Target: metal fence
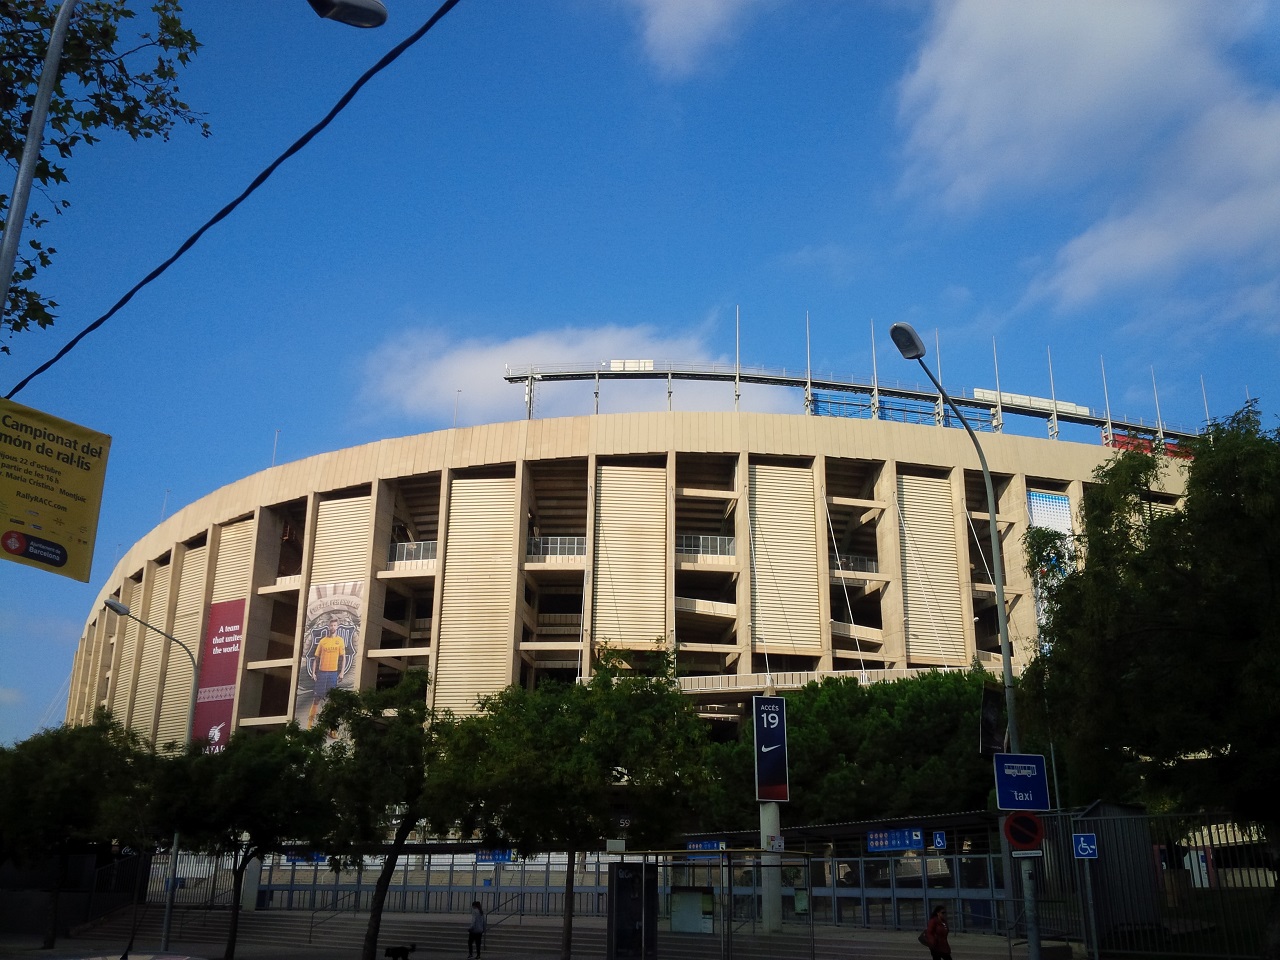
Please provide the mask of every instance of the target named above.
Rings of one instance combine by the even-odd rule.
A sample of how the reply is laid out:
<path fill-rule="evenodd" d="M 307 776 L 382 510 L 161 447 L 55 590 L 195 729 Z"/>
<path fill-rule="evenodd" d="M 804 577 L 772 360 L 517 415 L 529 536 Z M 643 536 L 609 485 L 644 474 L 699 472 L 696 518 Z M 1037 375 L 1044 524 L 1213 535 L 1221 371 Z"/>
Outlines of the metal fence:
<path fill-rule="evenodd" d="M 544 537 L 527 537 L 526 557 L 537 558 L 559 556 L 585 556 L 586 548 L 586 538 L 582 536 L 548 536 Z"/>
<path fill-rule="evenodd" d="M 1036 877 L 1042 923 L 1088 945 L 1093 956 L 1154 955 L 1210 957 L 1254 957 L 1260 954 L 1269 901 L 1276 881 L 1265 839 L 1257 828 L 1236 825 L 1227 816 L 1185 815 L 1151 815 L 1098 805 L 1080 813 L 1044 815 L 1046 835 Z M 1096 841 L 1096 857 L 1083 857 L 1074 838 L 1091 833 Z M 1021 896 L 1020 879 L 1015 877 L 1016 895 Z"/>
<path fill-rule="evenodd" d="M 731 536 L 677 535 L 675 552 L 680 555 L 734 557 L 736 550 L 736 538 Z"/>
<path fill-rule="evenodd" d="M 230 857 L 215 857 L 184 852 L 179 852 L 175 875 L 175 904 L 193 907 L 225 907 L 231 903 L 233 888 L 232 862 Z M 169 854 L 160 853 L 153 857 L 147 893 L 148 902 L 164 902 L 169 872 Z"/>
<path fill-rule="evenodd" d="M 1081 943 L 1093 957 L 1147 956 L 1241 958 L 1258 956 L 1275 879 L 1264 840 L 1258 830 L 1237 825 L 1225 817 L 1153 816 L 1097 806 L 1083 812 L 1042 815 L 1046 832 L 1041 855 L 1032 859 L 1041 937 Z M 716 924 L 732 915 L 735 923 L 755 925 L 761 914 L 761 870 L 779 869 L 783 917 L 786 922 L 888 929 L 921 929 L 934 906 L 947 905 L 951 930 L 1024 938 L 1026 931 L 1020 875 L 1009 852 L 976 853 L 962 847 L 950 852 L 928 850 L 870 856 L 821 858 L 787 854 L 780 865 L 762 865 L 758 855 L 741 850 L 650 856 L 659 866 L 660 916 L 670 919 L 672 890 L 702 889 L 713 896 Z M 470 853 L 413 853 L 400 860 L 384 908 L 389 912 L 428 914 L 465 913 L 477 899 L 495 919 L 528 916 L 558 916 L 563 912 L 566 857 L 559 853 L 493 864 Z M 309 911 L 315 914 L 368 911 L 381 862 L 375 857 L 352 869 L 331 870 L 326 859 L 277 857 L 263 864 L 255 893 L 257 908 Z M 184 854 L 179 859 L 177 901 L 186 905 L 226 906 L 230 897 L 230 864 Z M 600 853 L 580 858 L 575 867 L 574 908 L 579 916 L 606 916 L 609 863 L 640 856 Z M 153 862 L 150 900 L 162 901 L 168 858 L 158 855 Z M 1077 837 L 1093 834 L 1097 858 L 1081 858 Z"/>
<path fill-rule="evenodd" d="M 850 555 L 841 556 L 832 552 L 829 556 L 830 570 L 837 571 L 875 573 L 879 572 L 877 559 L 873 557 Z"/>
<path fill-rule="evenodd" d="M 779 869 L 784 917 L 789 921 L 895 929 L 922 927 L 932 907 L 944 902 L 953 907 L 954 930 L 1002 933 L 1008 927 L 1002 866 L 999 854 L 785 859 L 780 866 L 762 866 L 758 856 L 739 851 L 709 854 L 667 855 L 658 858 L 663 917 L 668 915 L 671 888 L 697 886 L 714 893 L 724 912 L 731 900 L 736 921 L 753 922 L 759 918 L 762 869 Z M 546 855 L 505 863 L 479 863 L 472 854 L 412 855 L 400 859 L 385 903 L 387 912 L 465 913 L 473 900 L 480 900 L 488 912 L 504 915 L 559 916 L 564 908 L 565 855 Z M 381 863 L 374 859 L 352 869 L 333 871 L 325 860 L 274 858 L 262 866 L 258 897 L 261 908 L 312 911 L 367 910 Z M 604 916 L 607 910 L 608 864 L 638 855 L 590 854 L 575 866 L 575 912 L 581 916 Z"/>
<path fill-rule="evenodd" d="M 437 541 L 404 541 L 390 543 L 388 559 L 390 563 L 406 563 L 431 561 L 437 559 Z"/>

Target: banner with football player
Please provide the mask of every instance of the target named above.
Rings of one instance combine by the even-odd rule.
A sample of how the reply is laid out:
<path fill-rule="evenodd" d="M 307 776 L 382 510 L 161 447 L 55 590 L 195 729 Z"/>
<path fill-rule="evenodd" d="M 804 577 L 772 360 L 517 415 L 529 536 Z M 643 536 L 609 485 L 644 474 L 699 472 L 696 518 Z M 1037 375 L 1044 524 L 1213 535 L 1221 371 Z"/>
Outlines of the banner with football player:
<path fill-rule="evenodd" d="M 363 581 L 353 581 L 333 584 L 311 586 L 308 597 L 294 713 L 294 718 L 304 730 L 314 725 L 330 691 L 337 688 L 353 689 L 357 675 L 358 641 L 363 612 Z"/>

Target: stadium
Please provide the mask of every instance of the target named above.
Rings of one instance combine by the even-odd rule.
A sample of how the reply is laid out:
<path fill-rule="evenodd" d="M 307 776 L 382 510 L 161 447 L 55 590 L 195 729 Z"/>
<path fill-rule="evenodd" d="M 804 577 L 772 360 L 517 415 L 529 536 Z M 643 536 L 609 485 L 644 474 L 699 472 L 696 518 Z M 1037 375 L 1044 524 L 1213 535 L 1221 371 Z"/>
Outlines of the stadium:
<path fill-rule="evenodd" d="M 433 708 L 472 713 L 478 698 L 512 683 L 581 677 L 601 644 L 622 650 L 674 649 L 681 686 L 709 715 L 732 717 L 769 682 L 783 690 L 826 676 L 853 673 L 867 682 L 980 662 L 998 673 L 1000 658 L 985 488 L 973 445 L 936 396 L 916 390 L 785 378 L 775 384 L 804 389 L 804 414 L 648 412 L 533 419 L 533 389 L 555 379 L 645 378 L 749 379 L 742 370 L 690 372 L 644 361 L 613 361 L 590 370 L 508 370 L 508 381 L 526 383 L 530 419 L 383 440 L 276 466 L 221 488 L 164 520 L 122 556 L 90 611 L 74 661 L 66 720 L 85 723 L 99 706 L 156 744 L 182 743 L 195 696 L 193 733 L 217 749 L 235 729 L 311 723 L 328 689 L 392 685 L 406 669 L 428 669 Z M 1100 418 L 1073 404 L 978 390 L 957 398 L 980 427 L 995 489 L 1015 672 L 1031 654 L 1037 619 L 1021 539 L 1032 524 L 1070 532 L 1085 483 L 1118 447 L 1146 441 L 1143 427 Z M 1000 427 L 1012 413 L 1048 422 L 1050 438 L 1012 435 Z M 1056 440 L 1059 418 L 1100 428 L 1102 443 Z M 107 600 L 129 607 L 131 618 L 107 610 Z M 1154 497 L 1176 503 L 1176 490 Z"/>

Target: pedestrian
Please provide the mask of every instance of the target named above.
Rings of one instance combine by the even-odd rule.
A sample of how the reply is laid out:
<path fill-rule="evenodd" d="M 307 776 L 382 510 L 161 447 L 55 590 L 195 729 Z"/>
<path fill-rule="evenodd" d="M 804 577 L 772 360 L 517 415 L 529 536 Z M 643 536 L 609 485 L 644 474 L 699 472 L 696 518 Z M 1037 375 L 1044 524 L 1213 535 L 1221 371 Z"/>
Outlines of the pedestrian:
<path fill-rule="evenodd" d="M 480 901 L 476 900 L 472 903 L 471 920 L 468 930 L 468 957 L 472 957 L 474 948 L 474 957 L 478 959 L 481 955 L 481 949 L 484 935 L 487 930 L 487 922 Z"/>
<path fill-rule="evenodd" d="M 932 960 L 952 960 L 948 937 L 948 927 L 946 919 L 946 907 L 941 905 L 933 909 L 925 931 L 926 944 L 930 949 Z"/>

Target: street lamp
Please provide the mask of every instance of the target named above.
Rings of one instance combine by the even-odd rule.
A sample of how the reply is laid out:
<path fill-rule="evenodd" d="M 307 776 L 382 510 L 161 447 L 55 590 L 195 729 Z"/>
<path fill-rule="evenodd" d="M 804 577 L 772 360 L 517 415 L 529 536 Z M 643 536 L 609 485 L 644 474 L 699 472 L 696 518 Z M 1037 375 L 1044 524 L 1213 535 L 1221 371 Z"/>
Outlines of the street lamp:
<path fill-rule="evenodd" d="M 186 739 L 190 741 L 198 693 L 198 676 L 195 656 L 187 645 L 173 636 L 132 614 L 127 606 L 114 598 L 106 598 L 103 603 L 107 608 L 119 616 L 130 619 L 159 634 L 182 649 L 190 660 L 192 677 L 189 706 L 186 727 Z M 177 859 L 180 839 L 179 832 L 175 829 L 169 864 L 160 949 L 168 950 L 176 888 Z"/>
<path fill-rule="evenodd" d="M 45 123 L 56 81 L 63 47 L 78 0 L 63 0 L 55 19 L 30 115 L 29 123 L 0 242 L 0 309 L 0 316 L 4 312 L 11 284 L 22 227 L 38 161 L 42 149 Z M 387 11 L 381 0 L 307 0 L 319 16 L 357 27 L 380 27 L 387 20 Z"/>
<path fill-rule="evenodd" d="M 319 16 L 353 26 L 366 28 L 382 26 L 387 18 L 387 10 L 381 0 L 307 0 Z"/>
<path fill-rule="evenodd" d="M 1012 653 L 1008 630 L 1002 553 L 997 522 L 997 503 L 988 464 L 977 436 L 962 412 L 945 390 L 924 361 L 926 350 L 923 341 L 911 325 L 900 322 L 890 326 L 890 337 L 904 359 L 917 361 L 946 403 L 957 416 L 972 442 L 978 457 L 984 481 L 987 503 L 995 594 L 1010 747 L 1013 753 L 1021 753 L 1015 706 L 1012 667 Z M 1027 927 L 1029 960 L 1040 960 L 1040 943 L 1032 866 L 1029 858 L 1021 858 L 1021 867 Z"/>

